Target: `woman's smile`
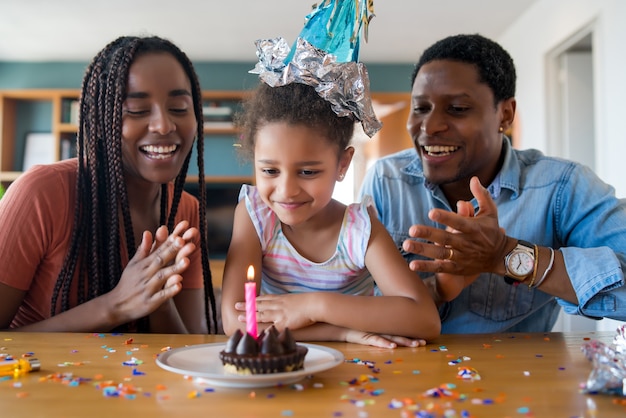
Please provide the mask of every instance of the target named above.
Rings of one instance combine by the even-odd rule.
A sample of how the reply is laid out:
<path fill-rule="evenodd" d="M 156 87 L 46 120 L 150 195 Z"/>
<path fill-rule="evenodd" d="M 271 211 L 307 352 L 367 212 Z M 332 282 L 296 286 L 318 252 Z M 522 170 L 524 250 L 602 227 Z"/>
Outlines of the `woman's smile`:
<path fill-rule="evenodd" d="M 174 156 L 176 152 L 179 148 L 177 145 L 148 145 L 140 147 L 140 151 L 149 158 L 153 159 L 162 160 L 170 158 Z"/>

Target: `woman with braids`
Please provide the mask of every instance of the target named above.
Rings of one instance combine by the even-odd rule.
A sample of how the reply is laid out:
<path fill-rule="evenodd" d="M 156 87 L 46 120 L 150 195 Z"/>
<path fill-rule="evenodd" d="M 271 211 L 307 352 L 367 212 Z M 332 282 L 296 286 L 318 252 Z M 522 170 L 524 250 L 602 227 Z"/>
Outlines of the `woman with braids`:
<path fill-rule="evenodd" d="M 83 81 L 80 102 L 80 122 L 77 139 L 78 158 L 34 167 L 19 177 L 8 189 L 0 204 L 0 329 L 31 331 L 63 331 L 86 332 L 127 331 L 173 333 L 206 333 L 209 329 L 217 331 L 216 310 L 209 266 L 206 234 L 201 91 L 192 63 L 180 49 L 168 41 L 157 37 L 119 37 L 99 52 L 88 67 Z M 200 191 L 199 200 L 182 191 L 194 142 L 197 147 Z"/>

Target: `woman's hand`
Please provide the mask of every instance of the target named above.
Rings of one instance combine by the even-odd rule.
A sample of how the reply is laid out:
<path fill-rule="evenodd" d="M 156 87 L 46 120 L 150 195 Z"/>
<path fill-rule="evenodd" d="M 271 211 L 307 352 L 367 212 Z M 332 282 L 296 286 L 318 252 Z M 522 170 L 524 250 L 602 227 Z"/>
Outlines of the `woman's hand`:
<path fill-rule="evenodd" d="M 189 256 L 196 248 L 192 241 L 198 232 L 197 228 L 189 228 L 188 223 L 185 221 L 178 224 L 168 237 L 166 227 L 162 226 L 157 230 L 154 240 L 150 232 L 145 231 L 139 248 L 123 272 L 119 282 L 115 288 L 105 296 L 111 301 L 113 322 L 120 324 L 148 315 L 156 310 L 164 303 L 180 292 L 182 279 L 181 273 L 185 271 L 189 265 Z"/>

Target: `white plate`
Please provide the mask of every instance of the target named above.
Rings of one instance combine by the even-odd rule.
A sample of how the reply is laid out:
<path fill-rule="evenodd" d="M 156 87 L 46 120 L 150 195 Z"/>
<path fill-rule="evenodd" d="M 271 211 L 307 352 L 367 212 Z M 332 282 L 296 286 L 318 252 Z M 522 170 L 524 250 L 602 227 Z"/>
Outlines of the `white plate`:
<path fill-rule="evenodd" d="M 201 382 L 216 386 L 240 388 L 267 387 L 293 383 L 298 381 L 308 375 L 327 370 L 340 364 L 344 361 L 344 355 L 338 350 L 314 344 L 301 344 L 309 349 L 304 361 L 304 368 L 298 371 L 279 373 L 251 375 L 238 375 L 226 373 L 223 368 L 223 364 L 219 358 L 219 352 L 224 349 L 226 343 L 210 343 L 183 347 L 170 350 L 159 354 L 156 360 L 157 365 L 168 371 L 199 378 Z"/>

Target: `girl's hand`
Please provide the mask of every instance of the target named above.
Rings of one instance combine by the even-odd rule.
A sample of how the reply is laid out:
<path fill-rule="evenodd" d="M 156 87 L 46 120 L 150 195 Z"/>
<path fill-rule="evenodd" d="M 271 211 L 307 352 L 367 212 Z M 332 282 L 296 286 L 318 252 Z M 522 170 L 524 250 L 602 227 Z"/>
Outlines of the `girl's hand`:
<path fill-rule="evenodd" d="M 147 316 L 180 292 L 182 279 L 181 273 L 187 269 L 190 262 L 188 257 L 197 247 L 190 241 L 198 232 L 196 228 L 189 228 L 187 222 L 182 222 L 177 225 L 172 233 L 167 237 L 167 228 L 163 227 L 158 228 L 154 241 L 151 232 L 145 231 L 140 245 L 136 253 L 123 272 L 119 282 L 115 288 L 105 296 L 110 300 L 109 305 L 112 309 L 113 323 L 122 324 L 141 317 Z"/>
<path fill-rule="evenodd" d="M 355 330 L 347 330 L 345 336 L 346 342 L 354 343 L 382 348 L 395 348 L 399 346 L 410 347 L 418 347 L 426 345 L 426 340 L 415 340 L 400 336 L 386 335 L 369 333 Z"/>
<path fill-rule="evenodd" d="M 297 294 L 263 295 L 257 297 L 256 301 L 257 311 L 257 323 L 273 323 L 279 331 L 288 327 L 291 331 L 309 326 L 317 322 L 307 314 L 312 311 L 308 308 L 314 303 L 315 293 L 300 293 Z M 239 302 L 235 304 L 235 309 L 244 313 L 238 316 L 239 322 L 245 322 L 245 302 Z"/>

